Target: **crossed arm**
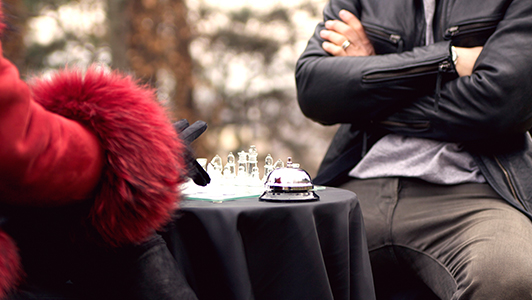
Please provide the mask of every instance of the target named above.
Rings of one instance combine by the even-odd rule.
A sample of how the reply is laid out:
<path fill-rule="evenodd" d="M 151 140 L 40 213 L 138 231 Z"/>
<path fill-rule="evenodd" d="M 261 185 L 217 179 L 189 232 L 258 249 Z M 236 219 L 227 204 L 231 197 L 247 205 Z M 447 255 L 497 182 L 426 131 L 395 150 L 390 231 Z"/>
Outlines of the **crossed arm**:
<path fill-rule="evenodd" d="M 457 48 L 458 59 L 454 73 L 448 69 L 440 73 L 437 66 L 451 61 L 451 40 L 440 40 L 431 45 L 419 46 L 395 53 L 375 55 L 358 17 L 360 8 L 356 0 L 332 0 L 324 9 L 324 23 L 320 23 L 299 60 L 296 69 L 296 78 L 299 106 L 306 116 L 322 124 L 348 123 L 357 128 L 375 126 L 385 120 L 389 123 L 404 121 L 422 122 L 430 125 L 424 131 L 385 126 L 396 133 L 455 142 L 475 141 L 513 134 L 522 134 L 532 126 L 532 98 L 529 91 L 532 75 L 532 68 L 529 63 L 532 58 L 532 32 L 528 29 L 532 24 L 532 5 L 529 1 L 513 0 L 487 40 L 473 48 Z M 432 71 L 424 73 L 418 71 L 432 66 Z M 348 38 L 351 44 L 344 49 L 344 43 Z M 404 40 L 412 47 L 410 40 Z"/>
<path fill-rule="evenodd" d="M 324 50 L 334 56 L 367 56 L 376 55 L 371 43 L 367 36 L 361 23 L 358 18 L 347 10 L 342 10 L 338 13 L 341 20 L 330 20 L 325 22 L 325 30 L 320 31 L 320 36 L 326 41 L 321 45 Z M 482 46 L 469 48 L 455 47 L 458 57 L 455 66 L 457 73 L 461 76 L 468 76 L 472 74 L 474 65 L 483 48 Z M 350 42 L 347 47 L 341 47 L 346 40 Z"/>

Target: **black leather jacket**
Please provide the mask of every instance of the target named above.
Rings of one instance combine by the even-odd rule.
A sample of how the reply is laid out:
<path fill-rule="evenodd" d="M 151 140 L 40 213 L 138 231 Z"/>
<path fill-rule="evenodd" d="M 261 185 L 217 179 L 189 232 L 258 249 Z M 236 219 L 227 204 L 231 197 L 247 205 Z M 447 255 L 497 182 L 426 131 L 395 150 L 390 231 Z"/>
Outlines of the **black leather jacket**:
<path fill-rule="evenodd" d="M 319 24 L 305 51 L 298 60 L 296 72 L 299 106 L 306 116 L 323 124 L 342 124 L 333 140 L 314 180 L 315 184 L 338 185 L 347 179 L 347 173 L 360 159 L 368 148 L 386 133 L 392 132 L 405 135 L 462 143 L 473 156 L 490 185 L 506 200 L 531 217 L 532 199 L 532 140 L 527 132 L 532 126 L 532 0 L 438 0 L 434 20 L 434 44 L 424 47 L 425 25 L 422 0 L 331 0 L 324 9 L 324 20 L 339 19 L 338 13 L 342 8 L 351 11 L 360 19 L 376 51 L 377 56 L 361 57 L 333 57 L 322 49 L 319 31 L 324 29 L 323 22 Z M 484 46 L 471 76 L 458 77 L 451 59 L 450 45 L 465 47 Z"/>

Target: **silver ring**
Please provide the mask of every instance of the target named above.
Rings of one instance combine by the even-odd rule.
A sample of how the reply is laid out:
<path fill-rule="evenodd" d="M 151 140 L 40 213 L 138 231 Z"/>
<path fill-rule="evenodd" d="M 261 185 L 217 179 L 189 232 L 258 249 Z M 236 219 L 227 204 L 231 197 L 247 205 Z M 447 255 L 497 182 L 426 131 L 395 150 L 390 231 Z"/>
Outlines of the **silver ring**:
<path fill-rule="evenodd" d="M 351 42 L 349 40 L 345 40 L 341 46 L 344 50 L 351 45 Z"/>

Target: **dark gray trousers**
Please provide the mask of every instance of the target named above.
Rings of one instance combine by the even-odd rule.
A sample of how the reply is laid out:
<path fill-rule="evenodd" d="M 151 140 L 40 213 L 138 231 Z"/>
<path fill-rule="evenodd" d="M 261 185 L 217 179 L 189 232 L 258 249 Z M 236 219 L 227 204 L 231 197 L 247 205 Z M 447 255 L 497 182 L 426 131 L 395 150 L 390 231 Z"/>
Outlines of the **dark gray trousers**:
<path fill-rule="evenodd" d="M 417 281 L 430 289 L 434 295 L 441 299 L 532 299 L 532 222 L 525 216 L 506 202 L 487 184 L 476 184 L 472 183 L 447 186 L 428 183 L 417 179 L 395 178 L 374 179 L 349 181 L 341 187 L 355 192 L 359 199 L 364 217 L 372 266 L 378 299 L 391 299 L 393 291 L 412 284 Z"/>

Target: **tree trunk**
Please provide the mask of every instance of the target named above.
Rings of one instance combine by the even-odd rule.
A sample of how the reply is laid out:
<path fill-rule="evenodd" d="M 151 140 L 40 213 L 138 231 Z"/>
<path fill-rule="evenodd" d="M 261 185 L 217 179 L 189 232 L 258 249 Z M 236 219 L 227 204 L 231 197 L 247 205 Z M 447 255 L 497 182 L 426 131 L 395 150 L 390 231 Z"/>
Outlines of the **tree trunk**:
<path fill-rule="evenodd" d="M 130 71 L 143 82 L 153 87 L 157 87 L 161 101 L 168 109 L 171 117 L 176 120 L 185 119 L 192 123 L 199 119 L 199 112 L 195 109 L 192 94 L 193 88 L 192 59 L 188 49 L 191 39 L 191 33 L 187 20 L 187 8 L 184 0 L 108 0 L 108 10 L 110 30 L 110 42 L 113 58 L 113 67 L 126 71 Z M 193 145 L 198 156 L 207 156 L 211 155 L 206 145 L 205 137 L 201 136 Z"/>
<path fill-rule="evenodd" d="M 189 27 L 187 23 L 187 9 L 183 0 L 130 0 L 125 12 L 128 17 L 129 31 L 127 38 L 127 49 L 126 56 L 130 66 L 138 78 L 151 85 L 160 87 L 166 82 L 166 91 L 170 99 L 168 105 L 173 115 L 177 119 L 185 118 L 192 122 L 197 119 L 192 100 L 192 60 L 188 49 L 191 36 Z"/>
<path fill-rule="evenodd" d="M 107 16 L 109 32 L 108 33 L 108 41 L 111 49 L 112 59 L 112 68 L 124 71 L 129 71 L 130 67 L 126 55 L 127 49 L 126 40 L 126 36 L 128 33 L 128 26 L 126 20 L 125 8 L 127 7 L 128 0 L 107 0 Z"/>
<path fill-rule="evenodd" d="M 24 70 L 25 48 L 23 38 L 26 31 L 27 11 L 22 0 L 2 0 L 3 4 L 3 9 L 5 16 L 4 22 L 8 25 L 2 37 L 3 55 L 17 66 L 19 70 Z"/>

